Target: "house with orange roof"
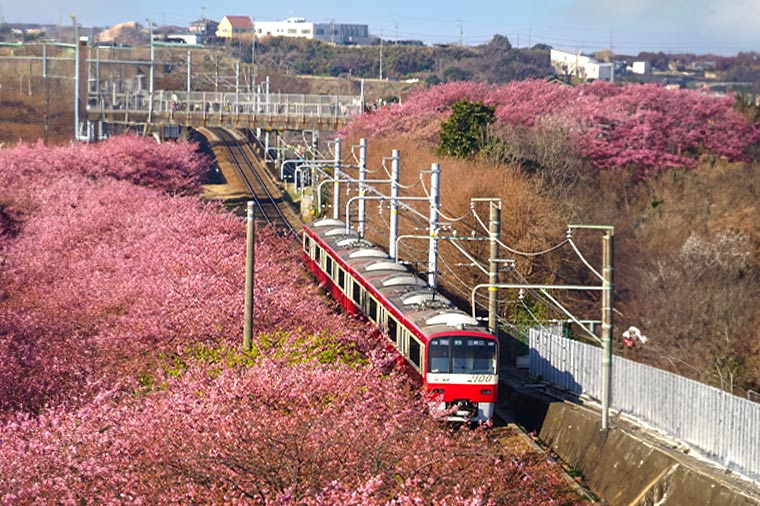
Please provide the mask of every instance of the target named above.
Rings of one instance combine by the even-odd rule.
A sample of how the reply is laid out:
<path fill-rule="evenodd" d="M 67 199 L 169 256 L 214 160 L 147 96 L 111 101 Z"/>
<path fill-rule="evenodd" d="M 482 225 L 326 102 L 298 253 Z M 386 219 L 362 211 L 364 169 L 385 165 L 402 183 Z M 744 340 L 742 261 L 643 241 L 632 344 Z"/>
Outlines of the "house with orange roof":
<path fill-rule="evenodd" d="M 254 33 L 253 32 L 253 24 L 251 18 L 247 16 L 225 16 L 219 23 L 216 32 L 216 36 L 220 38 L 235 38 Z"/>

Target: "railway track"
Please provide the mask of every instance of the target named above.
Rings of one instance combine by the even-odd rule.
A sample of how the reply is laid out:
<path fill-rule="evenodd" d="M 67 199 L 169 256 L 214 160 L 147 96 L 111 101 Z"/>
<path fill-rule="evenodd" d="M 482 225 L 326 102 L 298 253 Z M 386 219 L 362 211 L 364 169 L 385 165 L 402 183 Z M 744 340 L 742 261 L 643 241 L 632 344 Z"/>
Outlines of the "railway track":
<path fill-rule="evenodd" d="M 275 196 L 266 183 L 265 179 L 266 175 L 262 175 L 254 162 L 246 151 L 246 146 L 229 130 L 219 127 L 207 128 L 207 130 L 217 137 L 226 150 L 229 159 L 243 180 L 254 202 L 256 219 L 283 231 L 286 235 L 297 236 L 297 232 L 293 225 L 284 212 L 282 207 L 288 205 L 281 196 Z"/>

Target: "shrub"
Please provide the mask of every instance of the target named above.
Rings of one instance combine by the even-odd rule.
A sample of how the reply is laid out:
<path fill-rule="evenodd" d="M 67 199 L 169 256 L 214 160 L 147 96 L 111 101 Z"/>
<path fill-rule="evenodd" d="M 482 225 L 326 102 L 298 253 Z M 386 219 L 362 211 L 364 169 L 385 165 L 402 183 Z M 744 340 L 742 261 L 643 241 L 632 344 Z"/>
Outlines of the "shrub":
<path fill-rule="evenodd" d="M 488 141 L 488 126 L 495 121 L 494 112 L 496 108 L 484 105 L 481 101 L 473 103 L 465 100 L 453 104 L 451 116 L 441 123 L 441 133 L 439 138 L 438 153 L 461 158 L 467 158 L 477 154 Z"/>

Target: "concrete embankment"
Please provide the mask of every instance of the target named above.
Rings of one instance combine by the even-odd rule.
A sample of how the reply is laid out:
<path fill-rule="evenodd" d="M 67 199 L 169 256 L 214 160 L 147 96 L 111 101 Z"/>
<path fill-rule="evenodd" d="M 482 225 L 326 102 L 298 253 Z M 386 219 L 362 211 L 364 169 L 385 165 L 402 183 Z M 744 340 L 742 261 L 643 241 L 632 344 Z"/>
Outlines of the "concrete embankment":
<path fill-rule="evenodd" d="M 685 448 L 667 441 L 625 420 L 612 418 L 610 430 L 602 431 L 599 411 L 571 402 L 558 400 L 533 388 L 510 384 L 502 384 L 504 406 L 525 429 L 534 433 L 568 465 L 581 474 L 587 487 L 609 505 L 655 506 L 760 506 L 760 491 L 753 483 L 686 453 Z"/>

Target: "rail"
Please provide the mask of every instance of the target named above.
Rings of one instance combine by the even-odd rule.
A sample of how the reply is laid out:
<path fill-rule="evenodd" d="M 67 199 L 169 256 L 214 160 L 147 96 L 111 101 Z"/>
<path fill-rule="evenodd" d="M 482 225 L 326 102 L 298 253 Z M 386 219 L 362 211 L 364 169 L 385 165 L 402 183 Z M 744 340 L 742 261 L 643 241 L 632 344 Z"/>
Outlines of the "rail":
<path fill-rule="evenodd" d="M 267 187 L 265 182 L 255 166 L 236 137 L 224 128 L 209 128 L 211 132 L 218 137 L 228 154 L 229 158 L 244 181 L 263 219 L 269 224 L 275 225 L 280 224 L 285 231 L 293 237 L 297 237 L 297 232 L 280 208 L 277 197 L 276 199 Z M 241 162 L 241 157 L 248 170 L 246 171 Z M 251 178 L 250 174 L 255 178 L 255 185 Z M 239 158 L 236 152 L 241 156 Z"/>

